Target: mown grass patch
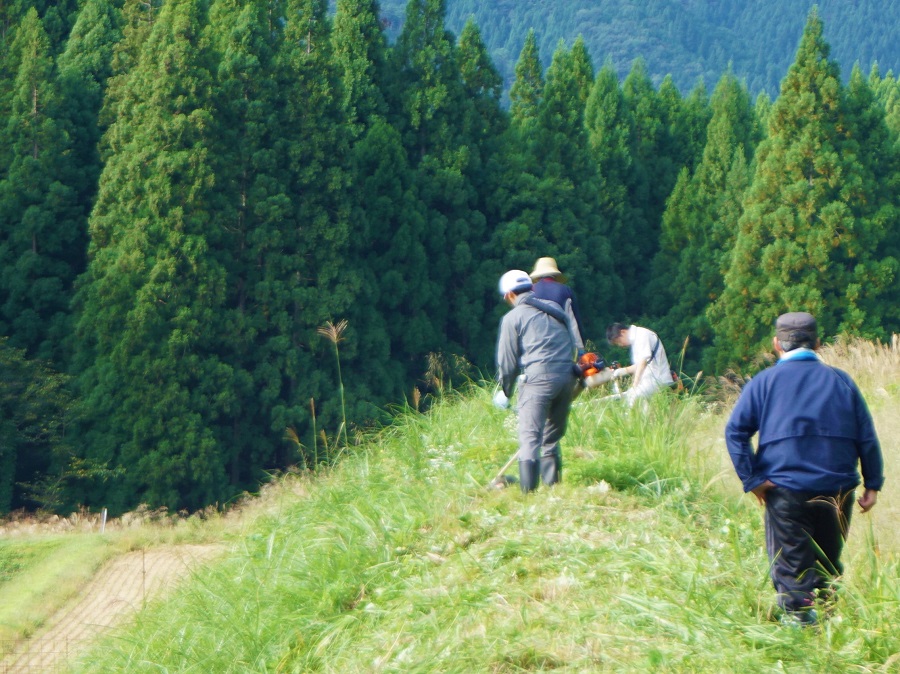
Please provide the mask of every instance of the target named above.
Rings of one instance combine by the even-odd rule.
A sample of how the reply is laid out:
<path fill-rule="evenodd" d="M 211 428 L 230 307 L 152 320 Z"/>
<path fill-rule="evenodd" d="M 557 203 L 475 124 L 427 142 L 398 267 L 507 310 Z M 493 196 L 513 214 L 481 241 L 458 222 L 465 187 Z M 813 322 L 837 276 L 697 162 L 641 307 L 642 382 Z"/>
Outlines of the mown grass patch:
<path fill-rule="evenodd" d="M 50 553 L 54 547 L 58 546 L 62 542 L 58 539 L 49 541 L 28 541 L 16 543 L 0 540 L 0 586 L 11 581 L 35 562 Z"/>
<path fill-rule="evenodd" d="M 98 534 L 86 535 L 62 535 L 24 539 L 18 538 L 0 541 L 0 567 L 5 571 L 0 583 L 0 641 L 6 649 L 16 639 L 29 636 L 80 589 L 112 554 L 110 543 Z"/>

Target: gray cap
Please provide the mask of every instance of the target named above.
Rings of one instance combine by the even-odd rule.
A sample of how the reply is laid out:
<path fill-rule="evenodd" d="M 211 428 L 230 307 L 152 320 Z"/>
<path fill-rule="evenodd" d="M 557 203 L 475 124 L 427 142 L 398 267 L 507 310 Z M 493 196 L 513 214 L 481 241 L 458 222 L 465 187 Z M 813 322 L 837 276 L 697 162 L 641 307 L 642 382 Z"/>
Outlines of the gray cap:
<path fill-rule="evenodd" d="M 776 336 L 780 341 L 795 342 L 806 340 L 816 341 L 817 337 L 817 327 L 816 320 L 811 314 L 804 312 L 792 312 L 780 315 L 776 321 Z"/>

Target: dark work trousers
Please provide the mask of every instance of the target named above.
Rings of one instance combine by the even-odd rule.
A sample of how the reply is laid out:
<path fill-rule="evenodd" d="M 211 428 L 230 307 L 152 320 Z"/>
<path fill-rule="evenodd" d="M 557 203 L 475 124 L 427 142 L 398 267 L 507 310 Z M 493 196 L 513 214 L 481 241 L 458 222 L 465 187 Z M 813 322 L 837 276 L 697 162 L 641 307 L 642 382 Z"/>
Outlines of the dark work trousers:
<path fill-rule="evenodd" d="M 555 457 L 558 461 L 560 457 L 559 443 L 565 432 L 570 405 L 572 400 L 574 377 L 570 366 L 566 372 L 532 374 L 527 372 L 518 391 L 518 415 L 519 461 L 539 461 L 543 457 Z"/>
<path fill-rule="evenodd" d="M 829 597 L 831 581 L 843 573 L 840 556 L 849 527 L 855 493 L 850 491 L 832 495 L 820 495 L 813 492 L 801 492 L 775 487 L 766 492 L 766 511 L 765 524 L 767 549 L 771 567 L 771 577 L 778 596 L 778 603 L 785 611 L 794 611 L 811 606 L 818 590 L 823 590 Z"/>

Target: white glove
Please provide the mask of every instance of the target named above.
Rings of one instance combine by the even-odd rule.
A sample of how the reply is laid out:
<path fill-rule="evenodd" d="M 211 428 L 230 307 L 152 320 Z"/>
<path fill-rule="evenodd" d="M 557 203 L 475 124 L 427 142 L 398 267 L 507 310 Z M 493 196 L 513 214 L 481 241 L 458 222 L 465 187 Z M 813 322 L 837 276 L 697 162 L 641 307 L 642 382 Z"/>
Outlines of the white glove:
<path fill-rule="evenodd" d="M 496 392 L 493 397 L 493 403 L 496 408 L 503 410 L 508 410 L 510 405 L 508 397 L 505 394 L 502 389 Z"/>
<path fill-rule="evenodd" d="M 620 378 L 627 375 L 628 373 L 626 368 L 617 368 L 613 373 L 613 378 L 616 379 Z"/>

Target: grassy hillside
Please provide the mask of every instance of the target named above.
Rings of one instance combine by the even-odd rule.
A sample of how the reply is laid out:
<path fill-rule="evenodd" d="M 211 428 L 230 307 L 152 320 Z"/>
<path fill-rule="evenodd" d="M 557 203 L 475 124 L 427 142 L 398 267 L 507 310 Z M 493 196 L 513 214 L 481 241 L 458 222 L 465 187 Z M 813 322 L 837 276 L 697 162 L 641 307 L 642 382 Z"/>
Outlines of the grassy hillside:
<path fill-rule="evenodd" d="M 265 490 L 221 562 L 201 572 L 175 596 L 140 613 L 135 624 L 103 643 L 74 670 L 80 672 L 383 672 L 659 671 L 674 672 L 749 671 L 893 671 L 900 663 L 900 541 L 897 537 L 900 452 L 900 351 L 858 344 L 827 349 L 825 358 L 857 375 L 871 404 L 884 445 L 889 479 L 875 512 L 854 518 L 841 603 L 821 630 L 787 629 L 769 619 L 773 601 L 763 549 L 762 510 L 741 492 L 729 466 L 721 433 L 730 399 L 660 396 L 646 416 L 587 395 L 578 400 L 565 445 L 565 483 L 525 497 L 516 489 L 496 490 L 484 487 L 515 449 L 513 416 L 495 410 L 485 389 L 447 396 L 426 415 L 403 413 L 392 427 L 375 434 L 327 475 L 289 477 Z"/>

